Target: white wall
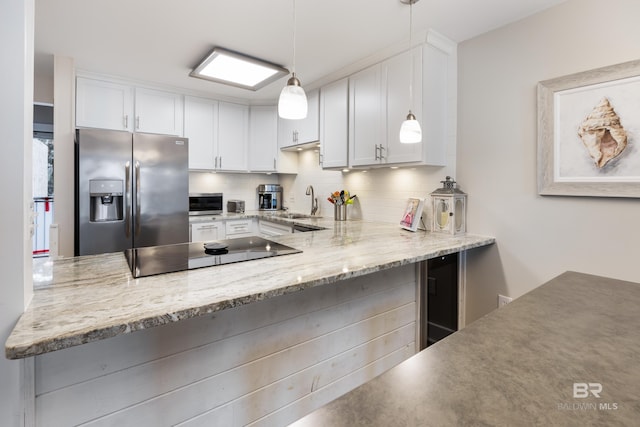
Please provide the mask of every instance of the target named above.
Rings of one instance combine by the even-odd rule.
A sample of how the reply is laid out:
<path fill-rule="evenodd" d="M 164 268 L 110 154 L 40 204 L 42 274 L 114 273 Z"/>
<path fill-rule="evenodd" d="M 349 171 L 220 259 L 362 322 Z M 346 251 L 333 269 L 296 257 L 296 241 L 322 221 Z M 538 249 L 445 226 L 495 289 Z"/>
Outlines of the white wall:
<path fill-rule="evenodd" d="M 0 56 L 9 67 L 3 67 L 3 77 L 0 81 L 0 138 L 2 142 L 2 154 L 0 158 L 0 192 L 3 198 L 0 226 L 0 269 L 2 276 L 0 287 L 0 342 L 4 343 L 9 334 L 32 295 L 31 266 L 31 241 L 29 233 L 29 204 L 31 200 L 31 160 L 33 105 L 33 46 L 34 0 L 5 0 L 0 15 Z M 24 392 L 23 369 L 26 365 L 25 361 L 10 361 L 1 356 L 0 361 L 0 418 L 3 426 L 22 426 L 25 401 L 22 397 Z"/>
<path fill-rule="evenodd" d="M 497 292 L 518 297 L 566 270 L 572 270 L 640 282 L 637 243 L 640 239 L 640 201 L 631 199 L 551 197 L 538 196 L 536 182 L 536 82 L 631 60 L 638 59 L 640 2 L 636 0 L 572 0 L 547 11 L 463 43 L 459 47 L 459 104 L 457 161 L 459 182 L 469 194 L 468 225 L 473 232 L 491 234 L 497 238 L 497 244 L 487 249 L 471 251 L 468 257 L 467 283 L 468 299 L 467 319 L 471 321 L 496 308 Z"/>

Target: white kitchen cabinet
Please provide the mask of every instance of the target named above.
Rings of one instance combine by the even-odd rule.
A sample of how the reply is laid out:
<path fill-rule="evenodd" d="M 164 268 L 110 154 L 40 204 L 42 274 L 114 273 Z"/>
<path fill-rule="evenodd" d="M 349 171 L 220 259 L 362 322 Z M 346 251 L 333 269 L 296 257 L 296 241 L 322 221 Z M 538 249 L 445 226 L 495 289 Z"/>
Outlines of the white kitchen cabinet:
<path fill-rule="evenodd" d="M 225 239 L 225 233 L 224 222 L 194 222 L 190 224 L 190 242 L 204 242 Z"/>
<path fill-rule="evenodd" d="M 405 120 L 410 108 L 419 122 L 423 127 L 422 103 L 422 46 L 393 57 L 382 63 L 382 69 L 386 103 L 386 145 L 385 156 L 381 162 L 395 164 L 399 163 L 418 162 L 422 160 L 423 143 L 405 144 L 400 142 L 399 135 L 401 124 Z M 409 89 L 409 83 L 413 73 L 413 106 L 410 98 Z M 414 69 L 411 73 L 410 64 Z"/>
<path fill-rule="evenodd" d="M 215 162 L 217 141 L 216 127 L 218 115 L 218 102 L 213 100 L 193 97 L 185 97 L 184 132 L 184 136 L 189 139 L 189 169 L 204 170 L 214 170 L 216 166 Z"/>
<path fill-rule="evenodd" d="M 247 171 L 247 157 L 249 114 L 249 107 L 245 105 L 236 104 L 224 102 L 219 102 L 218 110 L 217 145 L 217 169 L 227 171 Z"/>
<path fill-rule="evenodd" d="M 141 88 L 116 82 L 108 81 L 78 76 L 76 80 L 76 126 L 83 127 L 120 130 L 181 136 L 183 135 L 183 96 L 179 94 L 151 89 Z"/>
<path fill-rule="evenodd" d="M 253 219 L 242 219 L 238 220 L 229 220 L 225 221 L 225 228 L 226 238 L 229 239 L 244 237 L 248 237 L 254 235 L 254 231 L 255 225 Z"/>
<path fill-rule="evenodd" d="M 290 147 L 314 142 L 319 140 L 319 100 L 320 98 L 318 89 L 307 92 L 308 110 L 307 117 L 299 120 L 292 120 L 279 118 L 278 123 L 278 139 L 280 148 Z"/>
<path fill-rule="evenodd" d="M 128 131 L 133 131 L 134 116 L 133 101 L 133 86 L 81 77 L 77 77 L 76 82 L 76 127 L 97 128 Z"/>
<path fill-rule="evenodd" d="M 447 149 L 447 140 L 455 140 L 456 116 L 456 89 L 455 43 L 444 39 L 435 39 L 434 44 L 428 43 L 423 46 L 423 88 L 422 111 L 423 152 L 422 156 L 423 164 L 441 166 L 446 165 Z M 440 42 L 436 45 L 436 40 Z"/>
<path fill-rule="evenodd" d="M 159 134 L 181 136 L 183 135 L 183 125 L 184 105 L 183 96 L 179 94 L 157 90 L 136 87 L 135 90 L 135 121 L 134 128 L 136 132 L 154 133 Z"/>
<path fill-rule="evenodd" d="M 455 109 L 449 105 L 455 94 L 451 94 L 455 79 L 454 59 L 455 49 L 446 40 L 432 37 L 433 43 L 428 43 L 393 57 L 349 77 L 349 165 L 354 167 L 409 164 L 414 165 L 446 165 L 446 144 L 454 126 L 451 119 L 455 114 Z M 423 134 L 423 142 L 416 144 L 403 144 L 399 142 L 399 130 L 408 113 L 410 107 L 421 125 Z M 410 63 L 413 67 L 413 106 L 409 95 Z"/>
<path fill-rule="evenodd" d="M 297 152 L 293 151 L 280 151 L 278 144 L 278 115 L 276 106 L 250 106 L 249 134 L 248 165 L 249 171 L 262 172 L 266 172 L 287 173 L 294 174 L 298 173 L 298 159 Z"/>
<path fill-rule="evenodd" d="M 250 113 L 248 163 L 249 170 L 259 172 L 275 172 L 277 168 L 277 161 L 279 152 L 277 139 L 278 123 L 277 107 L 273 106 L 250 106 Z"/>
<path fill-rule="evenodd" d="M 187 96 L 185 100 L 184 129 L 184 136 L 189 139 L 189 168 L 197 170 L 247 171 L 246 155 L 247 151 L 248 117 L 248 107 L 243 105 L 226 103 L 204 98 L 193 97 Z"/>
<path fill-rule="evenodd" d="M 330 84 L 321 88 L 320 95 L 320 132 L 321 154 L 321 164 L 323 168 L 344 168 L 348 166 L 348 157 L 349 113 L 348 106 L 349 90 L 349 80 L 346 78 Z"/>
<path fill-rule="evenodd" d="M 383 118 L 384 106 L 382 83 L 382 66 L 378 64 L 360 71 L 349 77 L 349 166 L 365 166 L 377 164 L 386 156 L 385 150 L 381 147 L 385 146 L 386 124 Z"/>

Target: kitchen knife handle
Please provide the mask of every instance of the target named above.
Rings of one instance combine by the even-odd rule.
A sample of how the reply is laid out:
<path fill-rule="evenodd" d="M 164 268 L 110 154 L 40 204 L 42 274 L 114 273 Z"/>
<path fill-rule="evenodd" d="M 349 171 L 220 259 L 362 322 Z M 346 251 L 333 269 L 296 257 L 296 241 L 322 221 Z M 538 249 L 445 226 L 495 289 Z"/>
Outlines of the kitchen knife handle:
<path fill-rule="evenodd" d="M 128 239 L 130 237 L 131 229 L 131 196 L 130 163 L 128 160 L 125 165 L 125 186 L 126 192 L 125 199 L 126 197 L 125 206 L 125 235 Z"/>
<path fill-rule="evenodd" d="M 140 179 L 140 162 L 136 161 L 135 165 L 136 183 L 136 207 L 135 230 L 135 236 L 138 236 L 140 233 L 140 220 L 141 213 L 140 199 L 141 201 L 140 192 L 140 186 L 141 188 Z"/>

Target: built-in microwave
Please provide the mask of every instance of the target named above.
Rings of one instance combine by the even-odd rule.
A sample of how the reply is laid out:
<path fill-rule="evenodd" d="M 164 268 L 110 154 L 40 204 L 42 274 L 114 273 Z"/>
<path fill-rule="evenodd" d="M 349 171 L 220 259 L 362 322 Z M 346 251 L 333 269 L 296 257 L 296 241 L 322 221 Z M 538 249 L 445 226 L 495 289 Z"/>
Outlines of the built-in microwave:
<path fill-rule="evenodd" d="M 189 215 L 210 215 L 221 214 L 223 211 L 223 193 L 189 193 Z"/>

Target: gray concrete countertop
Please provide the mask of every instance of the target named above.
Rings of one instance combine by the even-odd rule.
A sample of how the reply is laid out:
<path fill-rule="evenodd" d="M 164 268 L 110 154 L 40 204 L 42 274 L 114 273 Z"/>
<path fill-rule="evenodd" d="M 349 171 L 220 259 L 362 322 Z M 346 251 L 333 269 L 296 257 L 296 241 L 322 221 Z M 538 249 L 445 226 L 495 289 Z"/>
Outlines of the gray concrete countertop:
<path fill-rule="evenodd" d="M 34 297 L 5 343 L 5 357 L 12 359 L 28 357 L 186 319 L 316 286 L 323 285 L 455 252 L 492 244 L 496 240 L 491 237 L 472 235 L 454 237 L 420 231 L 412 233 L 392 224 L 357 221 L 335 222 L 329 218 L 294 219 L 293 222 L 324 226 L 325 230 L 277 236 L 270 239 L 304 251 L 297 254 L 133 279 L 123 253 L 117 253 L 69 258 L 54 261 L 36 260 L 34 264 Z M 248 215 L 227 215 L 224 219 L 241 218 Z"/>
<path fill-rule="evenodd" d="M 640 417 L 640 284 L 572 272 L 567 272 L 500 309 L 493 312 L 414 356 L 378 377 L 299 420 L 295 426 L 521 426 L 636 426 Z"/>

